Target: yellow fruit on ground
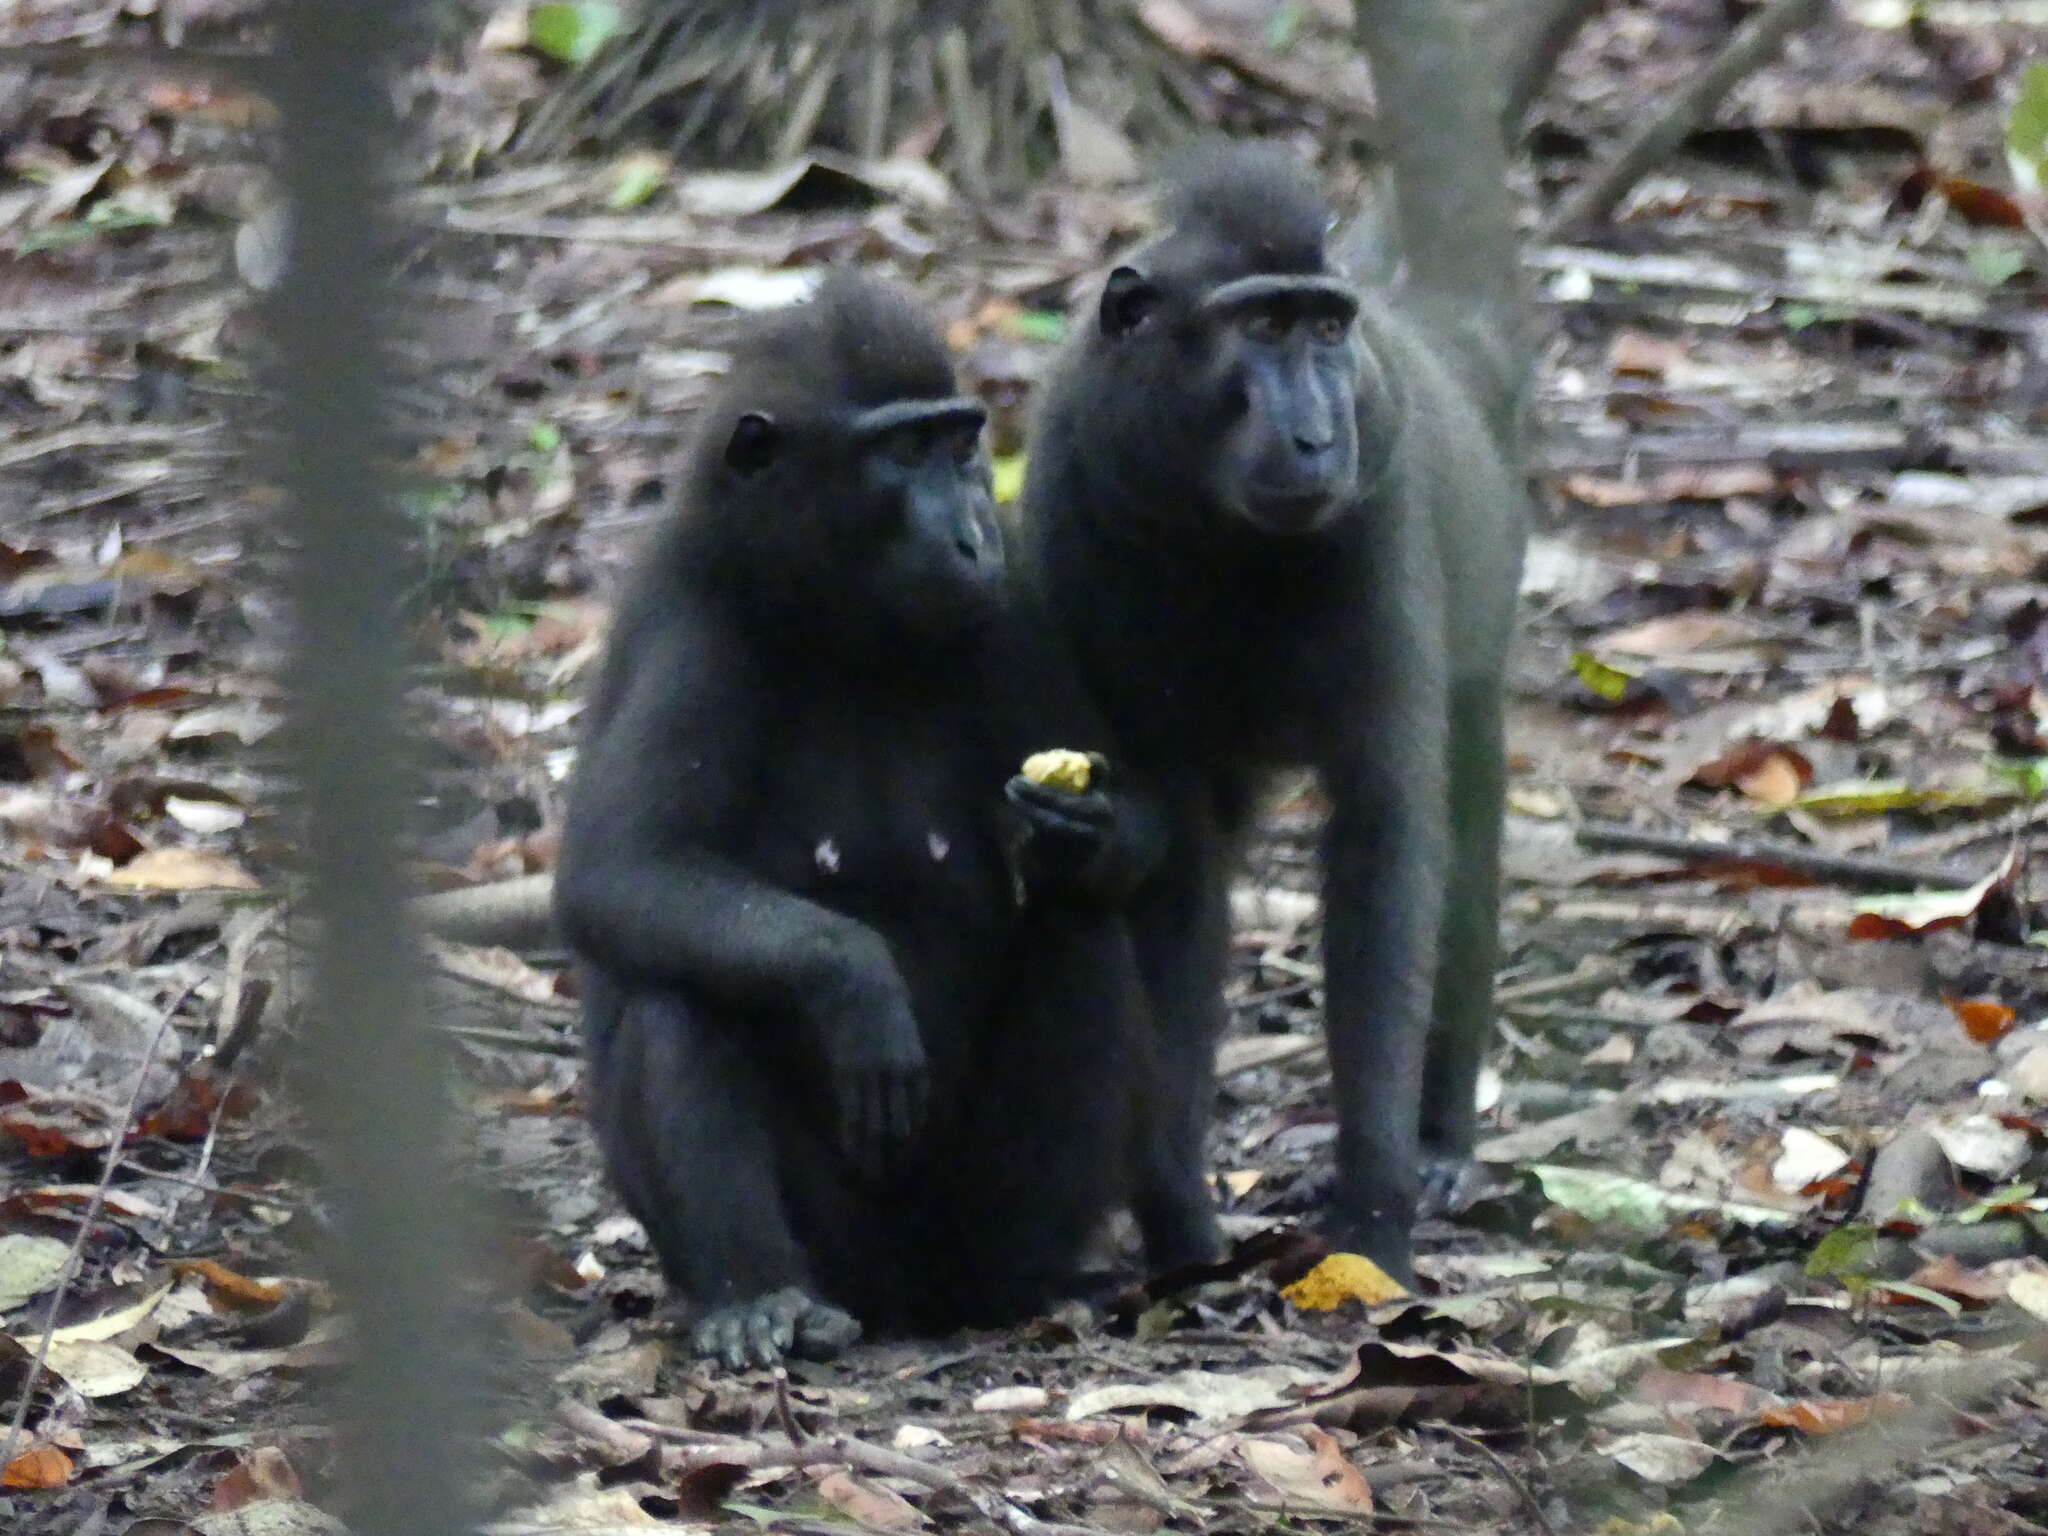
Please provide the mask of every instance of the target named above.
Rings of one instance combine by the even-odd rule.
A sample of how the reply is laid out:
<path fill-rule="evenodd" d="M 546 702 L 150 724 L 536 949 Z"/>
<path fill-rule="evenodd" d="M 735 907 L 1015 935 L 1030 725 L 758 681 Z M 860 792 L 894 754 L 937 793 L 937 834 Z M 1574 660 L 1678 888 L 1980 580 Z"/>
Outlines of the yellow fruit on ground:
<path fill-rule="evenodd" d="M 1370 1260 L 1356 1254 L 1339 1252 L 1331 1254 L 1293 1284 L 1282 1288 L 1281 1295 L 1302 1309 L 1320 1311 L 1333 1310 L 1345 1301 L 1355 1299 L 1370 1307 L 1406 1296 L 1408 1292 Z"/>

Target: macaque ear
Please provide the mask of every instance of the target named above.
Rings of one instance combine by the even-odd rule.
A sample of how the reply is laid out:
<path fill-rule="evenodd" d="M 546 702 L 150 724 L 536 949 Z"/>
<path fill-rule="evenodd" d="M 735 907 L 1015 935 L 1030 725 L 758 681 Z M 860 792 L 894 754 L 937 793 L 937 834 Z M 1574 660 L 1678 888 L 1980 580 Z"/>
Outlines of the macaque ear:
<path fill-rule="evenodd" d="M 1124 336 L 1136 328 L 1156 309 L 1162 298 L 1159 289 L 1133 268 L 1121 265 L 1109 275 L 1104 288 L 1099 311 L 1099 324 L 1104 335 L 1114 338 Z"/>
<path fill-rule="evenodd" d="M 743 477 L 754 475 L 770 465 L 779 451 L 781 434 L 772 418 L 762 412 L 747 412 L 737 420 L 722 457 L 726 466 Z"/>

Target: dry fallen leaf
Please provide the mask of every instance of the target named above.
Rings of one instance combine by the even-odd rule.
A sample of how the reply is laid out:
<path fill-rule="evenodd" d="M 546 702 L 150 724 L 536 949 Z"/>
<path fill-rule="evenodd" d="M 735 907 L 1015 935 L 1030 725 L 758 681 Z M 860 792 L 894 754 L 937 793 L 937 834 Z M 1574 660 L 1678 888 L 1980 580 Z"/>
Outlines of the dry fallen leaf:
<path fill-rule="evenodd" d="M 2015 1009 L 1994 1000 L 1949 998 L 1945 1000 L 1971 1040 L 1980 1045 L 1994 1044 L 2013 1028 L 2017 1020 Z"/>
<path fill-rule="evenodd" d="M 1965 889 L 1915 892 L 1910 894 L 1864 898 L 1848 928 L 1849 937 L 1860 939 L 1895 938 L 1958 926 L 1977 914 L 1993 889 L 2010 878 L 2017 860 L 2010 853 L 1984 879 Z"/>
<path fill-rule="evenodd" d="M 2015 1272 L 2007 1281 L 2006 1296 L 2009 1301 L 2040 1321 L 2048 1324 L 2048 1274 L 2032 1269 Z"/>
<path fill-rule="evenodd" d="M 256 1447 L 215 1485 L 210 1499 L 215 1511 L 232 1511 L 262 1500 L 303 1500 L 304 1492 L 299 1477 L 284 1452 L 274 1447 Z"/>
<path fill-rule="evenodd" d="M 66 1486 L 73 1475 L 74 1464 L 70 1456 L 53 1446 L 34 1446 L 19 1455 L 0 1472 L 0 1487 L 33 1490 L 47 1490 Z"/>
<path fill-rule="evenodd" d="M 1134 1409 L 1171 1408 L 1192 1414 L 1197 1420 L 1211 1422 L 1234 1419 L 1256 1411 L 1278 1407 L 1287 1400 L 1289 1390 L 1317 1381 L 1317 1374 L 1291 1366 L 1275 1365 L 1238 1373 L 1187 1370 L 1151 1383 L 1108 1384 L 1075 1394 L 1069 1402 L 1066 1417 L 1073 1421 L 1103 1413 Z"/>
<path fill-rule="evenodd" d="M 1908 1406 L 1910 1400 L 1899 1394 L 1880 1394 L 1869 1398 L 1834 1400 L 1809 1400 L 1773 1405 L 1759 1414 L 1759 1422 L 1770 1426 L 1794 1428 L 1810 1435 L 1823 1436 L 1853 1427 L 1880 1413 L 1891 1414 Z"/>
<path fill-rule="evenodd" d="M 1679 500 L 1720 500 L 1738 496 L 1765 496 L 1775 493 L 1778 477 L 1766 466 L 1737 464 L 1714 466 L 1676 466 L 1641 480 L 1617 480 L 1589 474 L 1567 475 L 1561 484 L 1568 495 L 1586 505 L 1601 508 L 1644 505 Z"/>
<path fill-rule="evenodd" d="M 147 1377 L 147 1367 L 129 1351 L 111 1343 L 94 1341 L 51 1342 L 46 1355 L 46 1368 L 87 1399 L 117 1396 L 138 1386 Z"/>
<path fill-rule="evenodd" d="M 1840 1171 L 1850 1163 L 1851 1156 L 1825 1138 L 1799 1127 L 1788 1127 L 1782 1136 L 1779 1155 L 1771 1167 L 1771 1180 L 1775 1187 L 1788 1193 L 1796 1193 Z"/>
<path fill-rule="evenodd" d="M 976 1396 L 969 1405 L 976 1412 L 1029 1414 L 1043 1410 L 1049 1402 L 1049 1396 L 1045 1389 L 1028 1384 L 991 1389 Z"/>
<path fill-rule="evenodd" d="M 922 1513 L 898 1494 L 862 1481 L 849 1472 L 829 1473 L 816 1484 L 819 1494 L 841 1512 L 868 1528 L 887 1531 L 917 1530 L 927 1523 Z"/>
<path fill-rule="evenodd" d="M 1246 1465 L 1279 1494 L 1283 1505 L 1289 1509 L 1324 1510 L 1347 1515 L 1371 1515 L 1374 1511 L 1373 1493 L 1364 1475 L 1346 1458 L 1334 1438 L 1326 1431 L 1309 1425 L 1301 1432 L 1310 1449 L 1306 1451 L 1281 1440 L 1247 1439 L 1239 1444 L 1238 1453 Z"/>
<path fill-rule="evenodd" d="M 561 1005 L 566 1001 L 558 990 L 556 976 L 532 966 L 510 949 L 432 940 L 429 947 L 438 964 L 453 975 L 536 1005 Z"/>
<path fill-rule="evenodd" d="M 204 1285 L 209 1301 L 220 1309 L 266 1310 L 285 1298 L 284 1287 L 255 1280 L 231 1270 L 212 1259 L 172 1261 L 172 1272 L 182 1277 L 197 1277 Z"/>
<path fill-rule="evenodd" d="M 1607 1457 L 1647 1481 L 1660 1486 L 1673 1486 L 1693 1482 L 1719 1458 L 1712 1447 L 1693 1437 L 1651 1432 L 1638 1432 L 1620 1436 L 1601 1448 Z"/>
<path fill-rule="evenodd" d="M 259 883 L 230 858 L 203 850 L 174 847 L 149 850 L 105 876 L 107 884 L 131 889 L 168 890 L 227 889 L 260 890 Z"/>

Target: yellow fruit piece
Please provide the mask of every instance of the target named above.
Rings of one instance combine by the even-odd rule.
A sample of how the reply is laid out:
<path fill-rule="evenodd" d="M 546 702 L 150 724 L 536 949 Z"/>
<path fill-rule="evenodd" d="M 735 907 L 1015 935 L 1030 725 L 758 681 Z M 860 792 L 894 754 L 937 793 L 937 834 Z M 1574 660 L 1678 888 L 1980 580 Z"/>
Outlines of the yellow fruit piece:
<path fill-rule="evenodd" d="M 1025 461 L 1022 454 L 994 457 L 991 463 L 993 498 L 1000 503 L 1013 502 L 1021 492 L 1025 476 Z"/>
<path fill-rule="evenodd" d="M 1329 1255 L 1299 1280 L 1281 1290 L 1282 1296 L 1304 1310 L 1331 1311 L 1346 1300 L 1354 1299 L 1371 1306 L 1405 1297 L 1411 1294 L 1371 1261 L 1360 1255 L 1342 1252 Z"/>
<path fill-rule="evenodd" d="M 1024 762 L 1021 769 L 1023 776 L 1035 783 L 1068 791 L 1077 794 L 1086 792 L 1090 783 L 1092 766 L 1087 754 L 1067 749 L 1053 749 L 1032 754 Z"/>

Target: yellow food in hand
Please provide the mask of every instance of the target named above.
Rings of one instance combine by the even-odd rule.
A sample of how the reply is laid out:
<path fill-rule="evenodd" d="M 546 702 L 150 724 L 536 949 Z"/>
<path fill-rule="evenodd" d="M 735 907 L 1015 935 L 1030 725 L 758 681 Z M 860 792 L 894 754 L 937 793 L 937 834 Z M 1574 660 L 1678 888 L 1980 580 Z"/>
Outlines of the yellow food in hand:
<path fill-rule="evenodd" d="M 1000 503 L 1014 502 L 1021 493 L 1024 480 L 1024 462 L 1023 455 L 996 456 L 991 463 L 993 498 Z"/>
<path fill-rule="evenodd" d="M 1021 769 L 1023 776 L 1035 783 L 1068 791 L 1077 794 L 1086 792 L 1090 784 L 1092 765 L 1088 756 L 1081 752 L 1063 749 L 1053 749 L 1032 754 L 1024 762 Z"/>

